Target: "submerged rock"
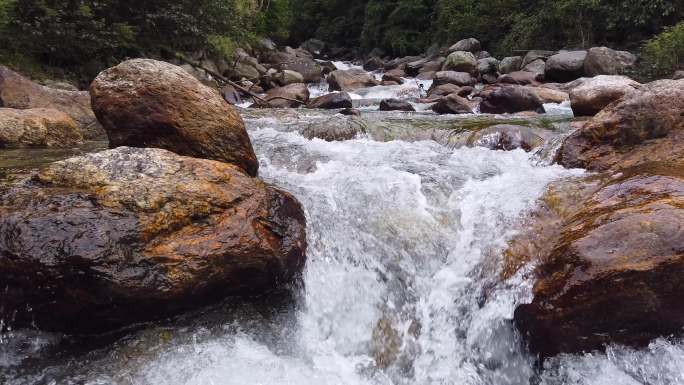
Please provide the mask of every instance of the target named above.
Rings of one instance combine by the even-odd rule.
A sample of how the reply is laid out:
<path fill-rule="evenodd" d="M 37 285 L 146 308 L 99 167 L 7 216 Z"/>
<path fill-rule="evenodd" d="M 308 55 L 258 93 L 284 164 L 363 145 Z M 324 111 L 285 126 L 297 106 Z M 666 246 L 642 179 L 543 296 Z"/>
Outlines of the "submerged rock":
<path fill-rule="evenodd" d="M 329 142 L 336 141 L 343 141 L 353 139 L 359 135 L 365 133 L 365 125 L 363 121 L 353 116 L 350 118 L 334 118 L 320 122 L 313 122 L 308 124 L 301 132 L 304 137 L 308 139 L 318 138 Z M 358 114 L 349 114 L 343 113 L 346 115 L 353 115 L 358 116 Z"/>
<path fill-rule="evenodd" d="M 684 80 L 662 80 L 640 86 L 635 90 L 608 106 L 565 140 L 559 152 L 558 162 L 567 167 L 578 167 L 598 171 L 619 167 L 623 168 L 655 160 L 680 160 L 684 154 L 684 143 L 681 139 L 684 135 Z"/>
<path fill-rule="evenodd" d="M 154 147 L 167 149 L 178 154 L 222 161 L 238 165 L 253 176 L 257 174 L 258 164 L 243 122 L 236 110 L 225 101 L 217 91 L 205 86 L 181 68 L 168 63 L 146 59 L 136 59 L 126 61 L 99 74 L 90 86 L 94 110 L 109 136 L 110 146 Z"/>
<path fill-rule="evenodd" d="M 0 148 L 22 148 L 26 147 L 37 148 L 68 148 L 82 143 L 83 139 L 82 134 L 76 122 L 66 113 L 52 109 L 29 109 L 23 110 L 7 108 L 0 108 Z"/>
<path fill-rule="evenodd" d="M 528 152 L 543 145 L 546 140 L 539 131 L 536 131 L 528 127 L 504 124 L 499 124 L 482 129 L 470 134 L 467 139 L 467 145 L 471 147 L 477 146 L 484 147 L 494 150 L 501 150 L 508 151 L 518 149 L 522 149 Z"/>
<path fill-rule="evenodd" d="M 248 176 L 238 167 L 226 163 L 180 156 L 165 150 L 122 147 L 54 163 L 35 175 L 31 181 L 20 183 L 0 192 L 0 278 L 3 283 L 3 305 L 0 309 L 0 318 L 11 320 L 13 327 L 36 327 L 47 330 L 83 334 L 102 332 L 139 322 L 165 317 L 226 295 L 263 293 L 290 281 L 304 266 L 306 245 L 304 212 L 297 200 L 289 194 Z"/>
<path fill-rule="evenodd" d="M 333 109 L 346 108 L 353 108 L 351 96 L 346 92 L 333 92 L 316 98 L 311 100 L 307 106 L 309 108 Z"/>
<path fill-rule="evenodd" d="M 337 70 L 330 73 L 327 78 L 330 91 L 352 91 L 357 89 L 371 87 L 379 84 L 371 74 L 361 69 L 351 69 L 349 70 Z"/>
<path fill-rule="evenodd" d="M 623 76 L 617 76 L 601 75 L 593 78 L 584 79 L 580 85 L 571 89 L 570 94 L 571 105 L 575 116 L 592 116 L 596 114 L 611 103 L 633 92 L 640 83 Z"/>
<path fill-rule="evenodd" d="M 85 139 L 104 139 L 106 135 L 98 121 L 91 107 L 91 99 L 88 91 L 70 91 L 52 88 L 35 83 L 4 66 L 0 66 L 0 107 L 23 109 L 41 108 L 56 109 L 69 115 L 78 125 Z"/>

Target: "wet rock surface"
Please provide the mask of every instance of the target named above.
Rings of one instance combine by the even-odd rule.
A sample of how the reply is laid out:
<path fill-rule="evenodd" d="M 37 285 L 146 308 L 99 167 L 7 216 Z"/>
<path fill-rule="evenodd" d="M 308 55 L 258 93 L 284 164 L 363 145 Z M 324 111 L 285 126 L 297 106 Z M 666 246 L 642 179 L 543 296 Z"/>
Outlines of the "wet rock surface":
<path fill-rule="evenodd" d="M 98 121 L 91 107 L 91 99 L 88 91 L 70 91 L 48 87 L 36 83 L 3 66 L 0 66 L 0 106 L 8 108 L 22 109 L 45 108 L 59 110 L 69 115 L 79 125 L 85 139 L 104 139 L 106 135 Z"/>
<path fill-rule="evenodd" d="M 2 317 L 13 321 L 17 327 L 34 325 L 42 329 L 82 333 L 100 332 L 169 315 L 225 295 L 262 293 L 290 281 L 304 264 L 306 244 L 304 215 L 298 202 L 291 195 L 248 176 L 236 166 L 214 161 L 179 156 L 164 149 L 120 148 L 70 159 L 49 165 L 31 179 L 2 189 L 0 199 L 0 274 L 7 296 L 3 296 Z"/>
<path fill-rule="evenodd" d="M 349 94 L 345 92 L 336 92 L 321 96 L 311 100 L 307 106 L 309 108 L 335 109 L 342 108 L 353 108 L 352 100 Z"/>
<path fill-rule="evenodd" d="M 228 162 L 240 166 L 251 175 L 257 175 L 258 164 L 243 122 L 236 110 L 225 101 L 216 90 L 205 86 L 179 67 L 167 63 L 145 59 L 133 59 L 104 71 L 92 82 L 91 91 L 94 110 L 106 130 L 112 147 L 123 146 L 164 148 L 179 154 Z"/>
<path fill-rule="evenodd" d="M 329 85 L 331 91 L 352 91 L 361 88 L 371 87 L 377 85 L 378 83 L 371 74 L 361 69 L 351 69 L 349 70 L 337 70 L 330 73 L 327 78 Z"/>
<path fill-rule="evenodd" d="M 602 171 L 619 167 L 629 167 L 650 160 L 679 160 L 684 153 L 684 146 L 681 141 L 684 129 L 684 80 L 662 80 L 640 86 L 634 91 L 608 106 L 569 137 L 564 143 L 558 155 L 559 163 L 567 167 L 580 167 L 595 171 Z"/>
<path fill-rule="evenodd" d="M 596 114 L 611 103 L 618 100 L 628 94 L 632 93 L 639 84 L 639 83 L 626 77 L 620 76 L 614 76 L 603 75 L 592 78 L 582 79 L 581 84 L 570 91 L 570 98 L 573 111 L 577 116 L 592 116 Z"/>
<path fill-rule="evenodd" d="M 75 146 L 83 142 L 83 137 L 80 129 L 75 121 L 66 113 L 52 109 L 29 109 L 23 110 L 7 108 L 0 108 L 0 148 L 66 148 Z"/>
<path fill-rule="evenodd" d="M 514 85 L 502 85 L 485 90 L 479 94 L 484 99 L 480 105 L 480 110 L 485 113 L 511 113 L 525 111 L 536 111 L 542 108 L 543 103 L 537 94 L 533 89 L 522 86 Z"/>

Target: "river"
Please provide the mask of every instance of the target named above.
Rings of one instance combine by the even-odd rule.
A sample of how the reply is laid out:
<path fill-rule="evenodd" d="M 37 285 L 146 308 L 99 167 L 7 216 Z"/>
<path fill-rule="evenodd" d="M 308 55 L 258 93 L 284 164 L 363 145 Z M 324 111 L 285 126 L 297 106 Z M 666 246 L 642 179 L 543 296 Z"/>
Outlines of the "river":
<path fill-rule="evenodd" d="M 533 153 L 450 146 L 445 132 L 479 117 L 441 117 L 423 112 L 415 114 L 364 112 L 366 134 L 349 141 L 331 142 L 303 137 L 300 131 L 309 124 L 344 118 L 324 111 L 243 111 L 260 164 L 260 177 L 294 194 L 305 207 L 308 225 L 308 261 L 300 281 L 287 292 L 250 300 L 233 299 L 165 322 L 140 326 L 134 332 L 112 337 L 112 342 L 84 341 L 33 331 L 11 331 L 0 335 L 0 382 L 10 385 L 105 384 L 138 385 L 183 384 L 288 385 L 529 384 L 651 384 L 684 384 L 684 343 L 659 339 L 641 351 L 613 345 L 604 353 L 559 356 L 540 365 L 526 351 L 511 321 L 515 305 L 531 300 L 531 265 L 507 281 L 500 281 L 501 257 L 507 243 L 519 230 L 549 183 L 584 172 L 551 165 L 549 153 L 554 146 Z M 551 122 L 554 138 L 563 135 L 568 128 L 562 117 Z M 407 86 L 396 90 L 405 94 Z"/>

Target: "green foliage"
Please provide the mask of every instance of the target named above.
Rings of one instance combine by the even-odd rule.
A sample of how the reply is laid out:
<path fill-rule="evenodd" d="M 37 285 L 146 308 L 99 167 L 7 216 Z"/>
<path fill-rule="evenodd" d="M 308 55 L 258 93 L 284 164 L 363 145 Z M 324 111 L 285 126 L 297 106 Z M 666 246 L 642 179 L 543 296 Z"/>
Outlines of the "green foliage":
<path fill-rule="evenodd" d="M 645 67 L 649 73 L 650 77 L 669 75 L 675 70 L 684 66 L 684 21 L 678 24 L 667 28 L 661 33 L 646 42 L 642 48 L 642 56 Z"/>

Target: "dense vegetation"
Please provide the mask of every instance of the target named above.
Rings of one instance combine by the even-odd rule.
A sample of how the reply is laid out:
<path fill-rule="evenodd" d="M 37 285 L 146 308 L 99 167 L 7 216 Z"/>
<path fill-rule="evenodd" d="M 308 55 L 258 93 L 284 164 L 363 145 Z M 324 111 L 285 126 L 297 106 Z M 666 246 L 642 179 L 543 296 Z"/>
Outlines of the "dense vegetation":
<path fill-rule="evenodd" d="M 159 56 L 165 52 L 209 50 L 223 55 L 229 54 L 238 45 L 253 42 L 259 36 L 270 36 L 280 43 L 295 45 L 315 36 L 333 46 L 353 48 L 358 56 L 372 51 L 395 55 L 417 54 L 431 47 L 450 43 L 465 37 L 477 37 L 489 51 L 501 56 L 520 50 L 574 48 L 602 44 L 620 48 L 637 49 L 649 38 L 644 50 L 653 73 L 663 73 L 679 66 L 684 55 L 682 44 L 682 25 L 673 26 L 684 19 L 684 1 L 680 0 L 20 0 L 0 0 L 0 57 L 4 62 L 35 63 L 52 68 L 74 69 L 88 77 L 103 67 L 126 57 L 146 55 Z"/>

